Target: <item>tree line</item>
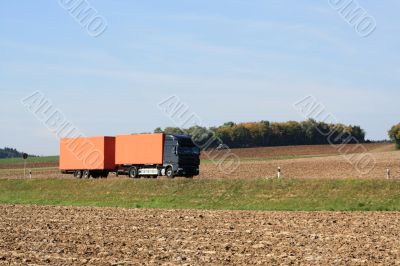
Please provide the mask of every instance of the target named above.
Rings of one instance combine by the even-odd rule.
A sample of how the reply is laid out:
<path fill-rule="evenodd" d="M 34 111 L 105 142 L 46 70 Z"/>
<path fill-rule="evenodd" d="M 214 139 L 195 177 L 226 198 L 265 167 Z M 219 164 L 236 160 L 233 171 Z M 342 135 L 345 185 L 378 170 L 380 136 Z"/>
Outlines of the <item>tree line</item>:
<path fill-rule="evenodd" d="M 23 153 L 18 151 L 17 150 L 13 148 L 5 147 L 4 149 L 0 148 L 0 158 L 11 158 L 22 157 Z"/>
<path fill-rule="evenodd" d="M 215 135 L 220 143 L 216 142 L 209 146 L 211 148 L 222 143 L 227 145 L 231 148 L 260 147 L 267 146 L 305 145 L 324 144 L 361 143 L 365 143 L 365 131 L 359 126 L 339 124 L 331 124 L 320 122 L 311 119 L 306 121 L 271 122 L 267 121 L 238 123 L 228 122 L 216 127 L 209 127 L 211 128 L 196 126 L 185 129 L 174 127 L 166 127 L 165 129 L 157 128 L 153 131 L 156 133 L 163 132 L 167 134 L 190 134 L 196 143 L 202 145 Z"/>

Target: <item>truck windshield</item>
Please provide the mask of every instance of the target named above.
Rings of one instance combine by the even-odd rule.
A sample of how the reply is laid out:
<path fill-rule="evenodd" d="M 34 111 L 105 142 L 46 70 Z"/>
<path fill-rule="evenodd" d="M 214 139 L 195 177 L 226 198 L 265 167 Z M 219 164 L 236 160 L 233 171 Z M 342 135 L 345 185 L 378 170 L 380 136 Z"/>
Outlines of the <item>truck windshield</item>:
<path fill-rule="evenodd" d="M 194 146 L 193 147 L 189 147 L 181 146 L 178 149 L 178 153 L 181 154 L 196 154 L 196 155 L 200 154 L 200 150 L 199 148 Z"/>

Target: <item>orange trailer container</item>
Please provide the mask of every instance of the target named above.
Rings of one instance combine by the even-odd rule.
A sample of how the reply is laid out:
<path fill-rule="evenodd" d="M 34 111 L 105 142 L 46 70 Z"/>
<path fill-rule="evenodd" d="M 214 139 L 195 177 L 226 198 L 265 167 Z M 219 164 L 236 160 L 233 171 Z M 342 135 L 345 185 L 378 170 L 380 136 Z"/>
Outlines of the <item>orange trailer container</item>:
<path fill-rule="evenodd" d="M 108 137 L 103 136 L 99 137 L 92 137 L 70 138 L 63 138 L 60 142 L 60 157 L 59 166 L 60 170 L 111 170 L 115 169 L 115 137 Z"/>
<path fill-rule="evenodd" d="M 152 134 L 141 134 L 121 135 L 114 137 L 95 137 L 67 138 L 61 139 L 60 146 L 60 161 L 59 168 L 63 174 L 72 174 L 77 178 L 105 178 L 111 173 L 115 173 L 116 176 L 121 175 L 127 175 L 131 178 L 138 178 L 142 176 L 154 177 L 161 176 L 166 176 L 170 178 L 178 176 L 192 177 L 199 174 L 200 156 L 200 150 L 193 142 L 190 136 L 186 135 L 165 135 L 162 133 L 156 133 Z"/>
<path fill-rule="evenodd" d="M 163 164 L 164 133 L 156 133 L 154 134 L 142 134 L 122 135 L 116 136 L 115 143 L 115 164 L 120 165 L 129 164 L 134 165 L 153 164 L 151 165 Z"/>

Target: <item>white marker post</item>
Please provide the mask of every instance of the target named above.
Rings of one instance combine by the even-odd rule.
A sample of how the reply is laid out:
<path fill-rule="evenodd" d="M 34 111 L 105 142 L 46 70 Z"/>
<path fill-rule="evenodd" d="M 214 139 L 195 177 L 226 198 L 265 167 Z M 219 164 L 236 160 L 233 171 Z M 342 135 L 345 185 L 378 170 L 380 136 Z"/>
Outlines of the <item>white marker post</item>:
<path fill-rule="evenodd" d="M 390 174 L 390 169 L 388 168 L 386 172 L 387 172 L 387 179 L 388 179 L 392 178 L 390 177 L 391 173 Z"/>
<path fill-rule="evenodd" d="M 278 167 L 277 172 L 277 177 L 280 178 L 281 178 L 281 167 Z"/>
<path fill-rule="evenodd" d="M 32 176 L 32 172 L 33 171 L 29 170 L 29 177 L 31 180 Z"/>

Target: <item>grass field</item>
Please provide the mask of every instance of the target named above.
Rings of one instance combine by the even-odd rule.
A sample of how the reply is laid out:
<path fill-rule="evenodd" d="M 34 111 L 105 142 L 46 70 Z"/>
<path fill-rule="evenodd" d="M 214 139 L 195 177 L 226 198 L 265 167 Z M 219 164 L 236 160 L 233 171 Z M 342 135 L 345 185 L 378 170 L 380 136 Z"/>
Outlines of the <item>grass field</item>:
<path fill-rule="evenodd" d="M 310 179 L 273 179 L 269 180 L 261 179 L 198 180 L 191 180 L 177 179 L 173 180 L 163 179 L 154 180 L 150 179 L 135 180 L 123 179 L 92 180 L 55 179 L 8 180 L 4 179 L 0 181 L 0 204 L 7 204 L 72 205 L 77 206 L 98 206 L 140 208 L 207 209 L 230 210 L 278 210 L 301 211 L 400 211 L 400 182 L 396 181 L 360 179 L 356 180 L 348 179 L 342 180 Z"/>
<path fill-rule="evenodd" d="M 42 157 L 29 157 L 26 161 L 28 163 L 57 163 L 59 159 L 59 156 L 44 156 Z M 23 164 L 24 162 L 24 160 L 21 158 L 3 158 L 1 159 L 0 160 L 0 164 Z"/>

